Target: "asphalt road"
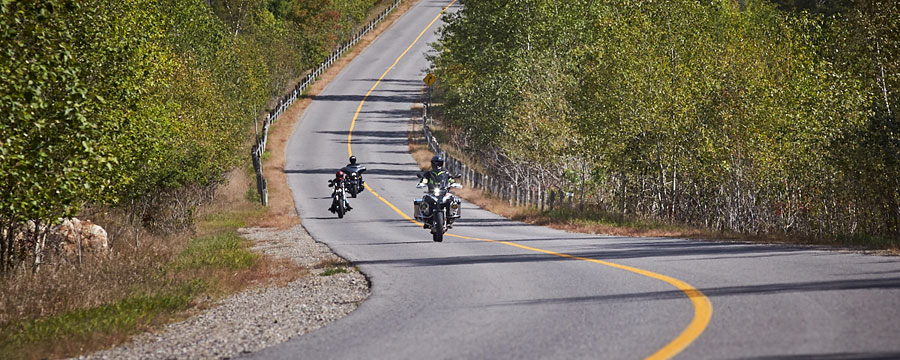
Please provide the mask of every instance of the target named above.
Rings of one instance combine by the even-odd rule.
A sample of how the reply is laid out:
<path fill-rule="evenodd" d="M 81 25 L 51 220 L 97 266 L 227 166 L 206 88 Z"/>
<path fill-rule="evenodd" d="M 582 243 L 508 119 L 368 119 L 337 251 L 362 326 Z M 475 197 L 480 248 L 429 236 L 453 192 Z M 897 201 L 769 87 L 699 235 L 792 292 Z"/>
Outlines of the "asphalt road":
<path fill-rule="evenodd" d="M 575 234 L 510 221 L 465 203 L 461 219 L 443 243 L 432 243 L 429 233 L 398 214 L 388 203 L 408 215 L 421 191 L 415 188 L 417 167 L 408 153 L 407 133 L 410 109 L 423 89 L 427 52 L 441 21 L 428 25 L 450 1 L 422 0 L 344 69 L 305 111 L 287 147 L 286 171 L 302 221 L 311 235 L 354 263 L 372 280 L 372 296 L 350 315 L 326 327 L 247 357 L 255 358 L 324 359 L 565 359 L 573 358 L 624 359 L 659 358 L 708 359 L 900 359 L 900 259 L 806 248 L 660 238 L 631 238 Z M 330 190 L 325 184 L 346 161 L 350 149 L 368 169 L 365 180 L 382 199 L 369 190 L 350 200 L 354 209 L 343 220 L 328 212 Z"/>

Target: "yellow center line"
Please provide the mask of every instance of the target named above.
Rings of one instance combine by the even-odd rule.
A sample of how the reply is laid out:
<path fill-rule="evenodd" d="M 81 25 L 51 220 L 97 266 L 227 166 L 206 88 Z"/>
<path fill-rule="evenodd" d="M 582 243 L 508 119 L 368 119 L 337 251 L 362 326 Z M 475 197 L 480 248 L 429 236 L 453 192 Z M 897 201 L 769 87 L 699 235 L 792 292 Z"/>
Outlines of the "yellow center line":
<path fill-rule="evenodd" d="M 502 244 L 540 253 L 599 264 L 627 271 L 662 281 L 671 285 L 682 291 L 691 301 L 694 308 L 694 316 L 690 324 L 672 341 L 646 358 L 654 360 L 672 358 L 692 343 L 706 328 L 711 318 L 712 312 L 712 305 L 709 299 L 699 290 L 687 283 L 672 277 L 637 268 L 596 259 L 588 258 L 527 246 L 513 242 L 470 237 L 447 233 L 448 236 L 464 239 Z M 426 32 L 457 0 L 453 0 L 450 4 L 443 8 L 441 12 L 428 24 L 416 38 L 397 58 L 393 63 L 379 78 L 361 101 L 353 117 L 348 134 L 347 143 L 348 153 L 352 157 L 352 133 L 357 119 L 366 100 L 385 77 L 418 41 Z M 419 226 L 424 225 L 410 217 L 376 192 L 368 184 L 364 185 L 374 196 L 387 205 L 403 218 Z"/>

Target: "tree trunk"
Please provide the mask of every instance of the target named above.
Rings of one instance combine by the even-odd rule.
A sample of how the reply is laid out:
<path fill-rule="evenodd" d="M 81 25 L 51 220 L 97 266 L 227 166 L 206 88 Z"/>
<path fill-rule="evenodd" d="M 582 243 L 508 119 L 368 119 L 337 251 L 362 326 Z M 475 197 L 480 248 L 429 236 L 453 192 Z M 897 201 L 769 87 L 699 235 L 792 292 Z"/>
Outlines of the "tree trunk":
<path fill-rule="evenodd" d="M 12 230 L 12 224 L 8 223 L 0 222 L 0 229 L 5 230 L 2 233 L 3 236 L 0 236 L 0 275 L 5 274 L 7 269 L 7 263 L 8 255 L 7 257 L 8 242 L 11 242 Z"/>

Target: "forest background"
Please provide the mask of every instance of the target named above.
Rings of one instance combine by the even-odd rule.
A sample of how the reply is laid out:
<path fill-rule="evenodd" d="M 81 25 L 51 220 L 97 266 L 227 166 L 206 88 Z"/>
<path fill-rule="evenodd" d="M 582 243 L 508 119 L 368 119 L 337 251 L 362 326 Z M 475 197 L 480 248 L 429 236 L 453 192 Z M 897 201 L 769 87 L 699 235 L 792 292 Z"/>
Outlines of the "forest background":
<path fill-rule="evenodd" d="M 134 1 L 18 0 L 0 2 L 0 358 L 39 358 L 73 356 L 120 342 L 132 334 L 182 317 L 216 298 L 258 283 L 282 283 L 307 273 L 306 269 L 250 252 L 235 230 L 265 214 L 253 185 L 239 194 L 240 205 L 208 209 L 216 191 L 231 178 L 249 178 L 254 126 L 283 94 L 342 43 L 347 41 L 391 3 L 378 0 L 140 0 Z M 73 257 L 64 255 L 59 243 L 42 242 L 49 228 L 74 215 L 102 225 L 108 233 L 110 252 Z"/>
<path fill-rule="evenodd" d="M 900 91 L 900 2 L 863 0 L 821 1 L 731 1 L 531 0 L 501 1 L 472 0 L 448 20 L 432 62 L 438 81 L 435 98 L 450 144 L 492 175 L 524 188 L 561 189 L 577 197 L 584 194 L 590 214 L 611 219 L 646 219 L 734 233 L 795 238 L 813 242 L 895 249 L 900 247 Z"/>
<path fill-rule="evenodd" d="M 277 95 L 281 95 L 304 72 L 326 57 L 339 41 L 347 39 L 378 0 L 337 0 L 105 1 L 4 1 L 0 7 L 0 115 L 0 226 L 6 235 L 0 250 L 0 273 L 21 265 L 21 257 L 34 256 L 14 242 L 15 233 L 27 223 L 40 225 L 54 224 L 89 207 L 116 207 L 125 211 L 133 225 L 161 233 L 191 226 L 193 209 L 247 154 L 254 122 Z"/>
<path fill-rule="evenodd" d="M 552 186 L 585 196 L 591 208 L 609 216 L 645 218 L 748 234 L 781 234 L 846 244 L 897 248 L 900 244 L 900 128 L 897 117 L 900 66 L 900 3 L 874 0 L 797 1 L 467 0 L 461 11 L 449 17 L 433 61 L 438 80 L 436 95 L 452 144 L 498 176 L 521 187 Z M 255 261 L 232 235 L 171 246 L 151 236 L 193 228 L 197 209 L 234 168 L 246 166 L 254 123 L 277 96 L 351 35 L 378 0 L 139 0 L 133 1 L 15 0 L 0 2 L 0 302 L 0 354 L 18 354 L 31 343 L 38 351 L 62 337 L 146 321 L 146 310 L 155 306 L 183 309 L 210 285 L 199 281 L 195 265 L 224 260 L 231 275 Z M 82 213 L 115 217 L 122 226 L 107 227 L 114 255 L 85 264 L 40 257 L 46 251 L 18 235 Z M 76 327 L 94 314 L 132 309 L 138 313 Z M 225 253 L 217 259 L 195 257 Z"/>

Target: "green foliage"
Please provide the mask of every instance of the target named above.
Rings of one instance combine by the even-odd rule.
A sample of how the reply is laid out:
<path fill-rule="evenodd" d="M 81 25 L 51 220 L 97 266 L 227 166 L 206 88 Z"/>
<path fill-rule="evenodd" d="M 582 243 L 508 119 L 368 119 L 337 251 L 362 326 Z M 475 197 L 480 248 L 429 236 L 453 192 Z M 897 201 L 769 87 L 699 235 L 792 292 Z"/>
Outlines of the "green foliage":
<path fill-rule="evenodd" d="M 23 348 L 46 346 L 47 342 L 63 338 L 77 338 L 106 333 L 130 334 L 146 327 L 157 316 L 187 309 L 196 295 L 202 292 L 207 287 L 203 281 L 196 280 L 171 289 L 165 289 L 159 293 L 150 295 L 145 294 L 132 296 L 111 304 L 88 309 L 74 311 L 40 319 L 16 321 L 5 325 L 0 332 L 0 353 L 5 358 L 14 358 L 25 357 L 28 352 L 22 352 Z"/>
<path fill-rule="evenodd" d="M 177 258 L 174 263 L 174 267 L 179 270 L 189 269 L 218 268 L 236 270 L 249 268 L 255 264 L 259 255 L 251 252 L 243 239 L 234 232 L 203 237 L 192 240 L 181 254 Z"/>
<path fill-rule="evenodd" d="M 162 88 L 170 59 L 158 43 L 162 30 L 144 25 L 157 20 L 152 14 L 134 11 L 147 2 L 99 2 L 96 6 L 60 1 L 4 2 L 0 7 L 0 42 L 5 50 L 0 55 L 0 112 L 4 113 L 0 126 L 0 180 L 3 195 L 0 200 L 0 218 L 15 222 L 33 219 L 41 220 L 73 215 L 84 202 L 116 202 L 118 191 L 133 181 L 134 173 L 121 169 L 144 160 L 146 139 L 156 136 L 148 125 L 165 114 L 165 106 L 155 94 Z"/>
<path fill-rule="evenodd" d="M 175 202 L 181 212 L 138 213 L 134 217 L 157 224 L 164 218 L 189 218 L 201 196 L 190 196 L 195 190 L 208 188 L 223 180 L 223 174 L 246 158 L 248 131 L 268 103 L 341 41 L 345 40 L 374 4 L 374 0 L 193 0 L 81 1 L 0 1 L 0 164 L 0 227 L 5 229 L 30 220 L 51 223 L 62 217 L 73 217 L 84 205 L 111 206 L 127 202 L 132 210 L 169 208 Z M 0 273 L 21 262 L 12 257 L 24 257 L 21 244 L 0 241 Z M 177 224 L 191 224 L 190 219 L 178 219 Z"/>
<path fill-rule="evenodd" d="M 327 267 L 323 272 L 318 275 L 321 276 L 329 276 L 342 273 L 346 273 L 349 271 L 345 268 L 343 267 Z"/>
<path fill-rule="evenodd" d="M 795 232 L 826 237 L 866 234 L 897 239 L 900 235 L 900 144 L 896 112 L 900 37 L 898 4 L 873 1 L 847 1 L 818 11 L 826 16 L 785 10 L 809 5 L 783 2 L 781 9 L 766 1 L 749 1 L 742 5 L 727 0 L 710 2 L 570 1 L 528 0 L 504 2 L 474 0 L 447 21 L 433 64 L 439 79 L 437 92 L 446 106 L 446 124 L 460 148 L 478 154 L 512 181 L 575 189 L 585 174 L 588 198 L 607 211 L 746 232 Z"/>

